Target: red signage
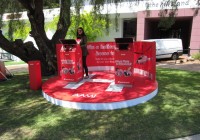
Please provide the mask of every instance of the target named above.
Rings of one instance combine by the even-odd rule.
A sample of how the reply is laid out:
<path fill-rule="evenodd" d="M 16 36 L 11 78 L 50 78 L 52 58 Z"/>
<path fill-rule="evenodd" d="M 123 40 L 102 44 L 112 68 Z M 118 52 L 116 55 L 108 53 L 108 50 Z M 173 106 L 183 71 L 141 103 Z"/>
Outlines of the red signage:
<path fill-rule="evenodd" d="M 69 48 L 69 46 L 65 46 L 61 44 L 57 44 L 57 55 L 58 71 L 58 75 L 61 76 L 61 79 L 71 82 L 76 82 L 80 81 L 83 77 L 82 59 L 82 54 L 81 49 L 79 45 L 74 45 L 73 47 Z"/>
<path fill-rule="evenodd" d="M 95 71 L 97 66 L 104 68 L 99 70 L 104 71 L 109 69 L 105 68 L 110 68 L 115 74 L 115 82 L 121 84 L 133 84 L 134 75 L 137 74 L 147 77 L 152 80 L 155 80 L 156 68 L 155 69 L 156 64 L 155 51 L 155 42 L 148 42 L 140 41 L 132 43 L 128 46 L 129 50 L 119 50 L 116 46 L 116 42 L 90 42 L 87 46 L 89 54 L 87 58 L 87 64 L 90 71 Z M 77 81 L 82 78 L 83 75 L 81 50 L 79 45 L 74 45 L 77 46 L 70 50 L 68 49 L 66 50 L 62 44 L 57 44 L 57 51 L 58 75 L 61 76 L 63 80 L 73 81 L 73 82 Z"/>
<path fill-rule="evenodd" d="M 134 45 L 134 69 L 135 73 L 137 73 L 144 76 L 149 78 L 150 79 L 154 81 L 155 80 L 156 70 L 156 54 L 155 47 L 156 49 L 155 42 L 135 42 Z"/>
<path fill-rule="evenodd" d="M 133 55 L 133 51 L 123 50 L 124 51 L 116 50 L 115 53 L 115 83 L 118 84 L 128 84 L 132 85 L 133 83 L 133 62 L 134 58 Z"/>
<path fill-rule="evenodd" d="M 89 54 L 87 58 L 87 62 L 88 66 L 114 66 L 114 59 L 115 43 L 113 42 L 90 42 L 92 43 L 88 43 L 87 47 L 89 52 Z"/>

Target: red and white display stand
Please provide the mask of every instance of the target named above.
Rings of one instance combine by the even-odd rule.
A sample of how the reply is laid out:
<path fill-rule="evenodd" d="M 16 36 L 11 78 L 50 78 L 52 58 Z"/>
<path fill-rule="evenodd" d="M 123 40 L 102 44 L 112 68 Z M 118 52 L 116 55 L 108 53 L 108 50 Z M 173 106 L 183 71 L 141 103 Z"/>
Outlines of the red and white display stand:
<path fill-rule="evenodd" d="M 133 84 L 133 65 L 134 59 L 133 54 L 133 39 L 131 38 L 115 38 L 116 45 L 115 56 L 115 84 L 124 84 L 132 86 Z"/>
<path fill-rule="evenodd" d="M 117 43 L 113 42 L 102 42 L 88 43 L 88 48 L 89 54 L 87 59 L 89 72 L 89 79 L 83 79 L 77 82 L 70 82 L 76 77 L 69 77 L 72 75 L 66 75 L 67 73 L 69 74 L 69 68 L 76 66 L 79 59 L 73 57 L 69 57 L 69 51 L 66 51 L 63 44 L 57 44 L 57 52 L 59 75 L 48 80 L 43 84 L 42 89 L 43 95 L 45 99 L 54 104 L 68 108 L 80 109 L 85 110 L 110 110 L 131 107 L 139 104 L 144 103 L 156 96 L 158 92 L 158 84 L 155 78 L 156 71 L 155 46 L 155 42 L 135 42 L 131 43 L 126 41 L 124 47 L 123 44 L 121 49 L 119 46 L 113 46 Z M 65 75 L 61 72 L 63 67 L 67 68 Z M 122 69 L 122 71 L 118 73 L 117 68 Z M 75 54 L 75 52 L 70 52 Z M 125 50 L 122 48 L 125 47 Z M 128 49 L 127 51 L 126 46 Z"/>
<path fill-rule="evenodd" d="M 74 40 L 61 40 L 61 43 L 63 44 L 57 44 L 56 48 L 57 50 L 57 56 L 58 70 L 58 74 L 62 80 L 64 80 L 70 82 L 76 82 L 80 81 L 83 77 L 82 57 L 82 53 L 81 50 L 80 45 L 76 44 L 76 41 Z"/>

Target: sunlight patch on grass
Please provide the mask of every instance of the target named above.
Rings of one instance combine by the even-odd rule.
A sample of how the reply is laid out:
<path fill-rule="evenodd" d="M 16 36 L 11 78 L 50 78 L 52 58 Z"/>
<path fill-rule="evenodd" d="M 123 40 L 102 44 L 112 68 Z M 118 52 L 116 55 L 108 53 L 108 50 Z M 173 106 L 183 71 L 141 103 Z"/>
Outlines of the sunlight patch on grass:
<path fill-rule="evenodd" d="M 20 73 L 14 76 L 11 80 L 0 83 L 0 139 L 71 139 L 75 140 L 86 139 L 144 139 L 152 140 L 157 139 L 169 139 L 194 134 L 200 133 L 200 110 L 199 112 L 200 104 L 200 96 L 199 91 L 200 87 L 199 83 L 200 75 L 199 73 L 165 69 L 157 69 L 157 79 L 159 86 L 159 90 L 157 95 L 149 101 L 143 104 L 123 109 L 119 109 L 110 111 L 90 111 L 69 109 L 54 105 L 48 102 L 42 95 L 41 90 L 33 91 L 29 89 L 28 73 Z"/>
<path fill-rule="evenodd" d="M 5 64 L 5 66 L 11 65 L 15 65 L 26 64 L 24 61 L 8 61 L 4 62 Z"/>
<path fill-rule="evenodd" d="M 147 106 L 143 109 L 144 113 L 145 115 L 146 113 L 146 115 L 155 111 L 156 111 L 156 110 L 155 106 L 149 104 L 148 106 Z"/>
<path fill-rule="evenodd" d="M 35 124 L 34 124 L 37 129 L 39 127 L 43 128 L 45 126 L 53 126 L 59 124 L 59 120 L 63 119 L 62 118 L 61 116 L 54 114 L 54 115 L 50 113 L 51 114 L 46 113 L 48 114 L 44 114 L 38 115 L 38 116 L 34 118 Z"/>

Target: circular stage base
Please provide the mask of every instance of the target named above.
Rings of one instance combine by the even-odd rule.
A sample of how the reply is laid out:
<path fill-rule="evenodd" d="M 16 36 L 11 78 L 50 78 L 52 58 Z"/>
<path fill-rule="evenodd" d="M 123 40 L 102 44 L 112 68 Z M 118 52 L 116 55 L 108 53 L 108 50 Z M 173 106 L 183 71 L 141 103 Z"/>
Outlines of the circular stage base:
<path fill-rule="evenodd" d="M 54 104 L 69 108 L 79 109 L 86 110 L 110 110 L 130 107 L 148 101 L 156 95 L 158 91 L 158 86 L 157 81 L 153 82 L 147 78 L 139 75 L 134 75 L 134 82 L 132 86 L 128 85 L 119 84 L 115 84 L 114 79 L 114 73 L 98 72 L 92 72 L 89 79 L 84 79 L 77 83 L 71 83 L 62 80 L 58 77 L 54 77 L 48 80 L 43 84 L 42 88 L 43 96 L 49 101 Z"/>

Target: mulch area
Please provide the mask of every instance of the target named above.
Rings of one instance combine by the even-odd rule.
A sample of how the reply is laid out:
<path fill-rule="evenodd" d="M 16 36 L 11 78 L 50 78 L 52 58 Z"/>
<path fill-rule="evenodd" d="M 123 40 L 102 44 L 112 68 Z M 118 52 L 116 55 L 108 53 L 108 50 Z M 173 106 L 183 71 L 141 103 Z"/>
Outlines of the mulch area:
<path fill-rule="evenodd" d="M 158 60 L 156 63 L 157 67 L 165 68 L 176 69 L 184 70 L 189 71 L 200 72 L 200 61 L 198 60 L 191 60 L 186 57 L 181 57 L 180 59 L 175 61 L 176 60 Z"/>

